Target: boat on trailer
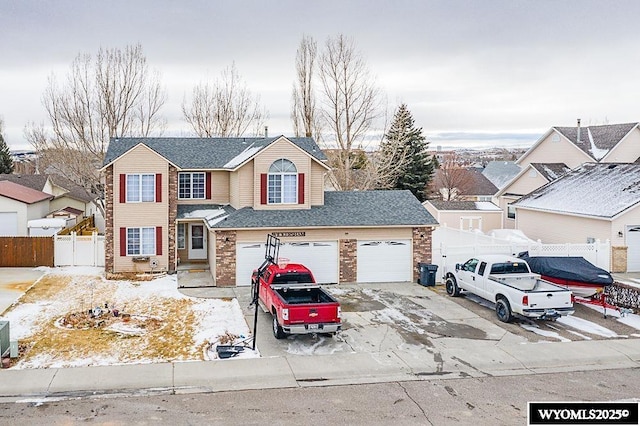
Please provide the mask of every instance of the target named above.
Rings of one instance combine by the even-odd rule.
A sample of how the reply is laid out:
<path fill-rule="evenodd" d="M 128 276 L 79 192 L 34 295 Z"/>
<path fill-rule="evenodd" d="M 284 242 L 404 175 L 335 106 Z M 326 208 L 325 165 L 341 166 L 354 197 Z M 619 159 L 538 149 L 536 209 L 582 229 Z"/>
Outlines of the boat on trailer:
<path fill-rule="evenodd" d="M 519 257 L 528 263 L 532 272 L 540 274 L 543 279 L 571 289 L 575 296 L 588 299 L 593 298 L 604 292 L 605 287 L 612 285 L 614 280 L 609 272 L 594 265 L 582 257 L 563 257 L 529 256 L 527 251 L 519 254 Z"/>

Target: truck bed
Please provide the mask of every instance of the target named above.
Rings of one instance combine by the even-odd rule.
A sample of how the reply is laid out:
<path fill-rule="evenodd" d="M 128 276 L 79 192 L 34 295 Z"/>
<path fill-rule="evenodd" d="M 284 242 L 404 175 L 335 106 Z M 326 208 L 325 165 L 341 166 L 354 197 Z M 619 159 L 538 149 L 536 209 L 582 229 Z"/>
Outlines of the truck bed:
<path fill-rule="evenodd" d="M 541 279 L 539 275 L 523 274 L 510 274 L 506 275 L 489 275 L 489 279 L 508 285 L 522 291 L 529 292 L 539 292 L 562 291 L 567 290 L 545 280 Z"/>
<path fill-rule="evenodd" d="M 338 302 L 334 298 L 319 287 L 304 288 L 296 287 L 293 288 L 289 287 L 274 288 L 274 290 L 281 296 L 285 303 L 293 305 L 306 304 L 330 303 L 334 303 Z"/>

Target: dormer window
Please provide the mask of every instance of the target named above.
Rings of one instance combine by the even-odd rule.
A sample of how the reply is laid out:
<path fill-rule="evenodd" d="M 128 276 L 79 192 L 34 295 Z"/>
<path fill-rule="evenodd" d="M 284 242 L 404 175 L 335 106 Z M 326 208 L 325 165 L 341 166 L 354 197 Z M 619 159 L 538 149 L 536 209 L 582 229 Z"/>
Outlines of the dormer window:
<path fill-rule="evenodd" d="M 296 167 L 293 162 L 285 159 L 278 159 L 270 166 L 267 178 L 267 196 L 268 204 L 294 204 L 298 203 L 298 175 Z"/>

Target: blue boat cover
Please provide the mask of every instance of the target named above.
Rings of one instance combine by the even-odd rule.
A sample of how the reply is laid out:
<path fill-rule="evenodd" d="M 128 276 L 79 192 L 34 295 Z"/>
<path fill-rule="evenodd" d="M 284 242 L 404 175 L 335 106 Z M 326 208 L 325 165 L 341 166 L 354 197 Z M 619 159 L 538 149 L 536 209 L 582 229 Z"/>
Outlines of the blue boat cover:
<path fill-rule="evenodd" d="M 532 272 L 554 278 L 586 283 L 587 284 L 600 285 L 604 286 L 612 284 L 614 281 L 610 273 L 594 265 L 582 257 L 552 257 L 536 256 L 530 257 L 527 252 L 522 252 L 517 256 L 526 261 L 529 265 Z"/>

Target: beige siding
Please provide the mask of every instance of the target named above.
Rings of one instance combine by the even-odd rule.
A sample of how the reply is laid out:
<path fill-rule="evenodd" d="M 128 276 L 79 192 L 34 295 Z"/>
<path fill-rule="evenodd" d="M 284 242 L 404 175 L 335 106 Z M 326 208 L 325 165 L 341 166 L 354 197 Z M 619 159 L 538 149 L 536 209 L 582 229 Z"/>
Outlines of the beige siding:
<path fill-rule="evenodd" d="M 49 210 L 47 213 L 62 209 L 67 207 L 71 207 L 82 211 L 83 213 L 86 212 L 87 208 L 86 204 L 83 202 L 72 198 L 62 196 L 64 197 L 57 198 L 50 201 Z"/>
<path fill-rule="evenodd" d="M 327 170 L 315 161 L 311 161 L 311 172 L 310 187 L 309 189 L 311 194 L 310 201 L 312 206 L 317 206 L 324 205 L 324 197 L 325 177 Z"/>
<path fill-rule="evenodd" d="M 239 182 L 240 180 L 238 171 L 234 172 L 230 172 L 229 181 L 230 200 L 229 202 L 231 206 L 237 209 L 240 208 L 240 201 L 239 203 L 240 195 Z M 250 191 L 253 191 L 253 188 L 249 188 Z"/>
<path fill-rule="evenodd" d="M 131 256 L 120 257 L 120 228 L 133 227 L 162 227 L 163 249 L 163 255 L 151 257 L 158 259 L 160 269 L 168 269 L 168 185 L 169 181 L 167 161 L 156 153 L 144 146 L 140 145 L 118 159 L 113 165 L 114 175 L 114 265 L 115 271 L 144 271 L 149 270 L 149 263 L 134 263 Z M 119 197 L 120 191 L 120 180 L 119 175 L 129 173 L 162 173 L 162 202 L 126 203 L 120 203 Z"/>
<path fill-rule="evenodd" d="M 503 196 L 499 197 L 498 201 L 498 205 L 503 212 L 503 221 L 502 228 L 509 229 L 515 229 L 516 222 L 515 219 L 508 218 L 508 204 L 512 203 L 518 199 L 518 197 Z"/>
<path fill-rule="evenodd" d="M 314 179 L 310 179 L 312 158 L 305 152 L 292 143 L 282 138 L 268 147 L 257 155 L 254 160 L 254 168 L 253 205 L 254 209 L 306 209 L 310 208 L 310 196 L 309 192 L 310 182 Z M 294 204 L 264 205 L 260 204 L 260 178 L 261 174 L 268 173 L 269 168 L 274 161 L 283 158 L 292 161 L 295 165 L 299 174 L 304 172 L 305 176 L 305 200 L 304 204 Z"/>
<path fill-rule="evenodd" d="M 602 162 L 613 163 L 617 162 L 622 163 L 627 163 L 635 162 L 640 156 L 640 131 L 638 128 L 634 128 L 617 146 L 613 148 L 607 156 L 601 160 Z"/>
<path fill-rule="evenodd" d="M 285 237 L 281 238 L 281 242 L 289 242 L 293 241 L 297 242 L 314 241 L 336 241 L 340 239 L 412 239 L 412 228 L 352 228 L 338 229 L 334 228 L 322 229 L 305 229 L 295 230 L 305 232 L 305 236 L 301 237 Z M 237 243 L 243 243 L 266 242 L 267 235 L 272 232 L 291 232 L 291 229 L 274 229 L 261 231 L 255 230 L 237 231 Z"/>
<path fill-rule="evenodd" d="M 498 211 L 491 212 L 487 211 L 468 210 L 468 211 L 439 211 L 436 217 L 441 226 L 446 226 L 450 228 L 469 230 L 470 221 L 473 225 L 473 229 L 479 229 L 484 232 L 486 232 L 494 229 L 498 229 L 502 227 L 502 212 Z"/>
<path fill-rule="evenodd" d="M 236 191 L 237 195 L 237 205 L 231 205 L 235 208 L 250 207 L 254 206 L 254 190 L 257 185 L 258 189 L 260 185 L 260 180 L 259 175 L 255 181 L 254 178 L 254 161 L 252 160 L 232 174 L 236 176 L 237 182 L 237 187 Z"/>
<path fill-rule="evenodd" d="M 206 204 L 229 204 L 230 202 L 229 196 L 230 194 L 229 172 L 223 171 L 213 171 L 211 174 L 211 199 L 177 199 L 178 204 L 186 205 L 193 204 L 197 205 Z"/>
<path fill-rule="evenodd" d="M 548 183 L 548 180 L 541 175 L 538 171 L 531 167 L 527 167 L 524 173 L 507 187 L 504 192 L 507 193 L 525 195 L 542 186 Z"/>
<path fill-rule="evenodd" d="M 558 132 L 552 131 L 549 135 L 524 157 L 517 161 L 522 168 L 532 163 L 564 163 L 572 169 L 586 162 L 594 161 L 591 157 L 578 148 Z M 557 135 L 557 140 L 554 142 L 554 135 Z M 582 133 L 587 137 L 586 130 Z"/>
<path fill-rule="evenodd" d="M 613 246 L 626 246 L 626 231 L 628 226 L 640 226 L 640 205 L 638 205 L 612 221 L 610 241 L 611 240 Z M 622 237 L 619 236 L 619 232 L 622 232 Z"/>
<path fill-rule="evenodd" d="M 516 215 L 517 228 L 529 237 L 535 240 L 539 239 L 544 243 L 586 243 L 588 238 L 600 239 L 602 241 L 609 239 L 611 235 L 611 222 L 607 220 L 600 220 L 582 217 L 557 214 L 521 209 L 517 209 L 517 217 Z"/>

